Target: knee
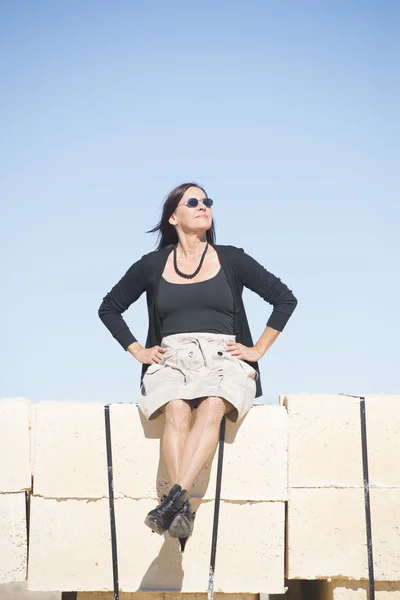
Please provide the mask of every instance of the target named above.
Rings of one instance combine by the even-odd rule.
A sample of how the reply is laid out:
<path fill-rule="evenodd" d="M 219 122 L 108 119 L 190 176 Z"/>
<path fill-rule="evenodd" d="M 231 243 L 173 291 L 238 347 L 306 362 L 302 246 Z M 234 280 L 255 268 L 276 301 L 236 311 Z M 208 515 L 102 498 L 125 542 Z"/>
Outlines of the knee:
<path fill-rule="evenodd" d="M 203 399 L 197 410 L 197 418 L 201 418 L 208 425 L 213 426 L 219 426 L 220 422 L 226 411 L 226 401 L 219 397 L 209 397 Z"/>
<path fill-rule="evenodd" d="M 164 410 L 166 422 L 171 426 L 177 429 L 187 429 L 190 424 L 192 412 L 190 406 L 186 402 L 182 400 L 177 399 L 175 400 L 169 401 L 166 405 Z"/>

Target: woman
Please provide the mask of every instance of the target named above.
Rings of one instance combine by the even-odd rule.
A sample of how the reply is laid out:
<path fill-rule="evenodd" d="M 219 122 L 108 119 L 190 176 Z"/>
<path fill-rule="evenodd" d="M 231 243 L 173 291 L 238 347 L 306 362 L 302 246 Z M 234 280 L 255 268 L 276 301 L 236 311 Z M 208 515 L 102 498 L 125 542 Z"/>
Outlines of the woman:
<path fill-rule="evenodd" d="M 161 450 L 172 484 L 170 491 L 146 517 L 145 524 L 160 535 L 169 530 L 170 535 L 180 539 L 182 551 L 193 529 L 194 514 L 191 510 L 188 491 L 204 464 L 216 448 L 221 420 L 225 414 L 232 422 L 240 419 L 250 410 L 255 397 L 262 395 L 258 361 L 275 341 L 297 305 L 297 300 L 287 286 L 240 248 L 215 244 L 215 231 L 211 208 L 213 203 L 203 188 L 195 183 L 185 183 L 174 189 L 165 201 L 160 222 L 151 232 L 160 232 L 158 249 L 145 255 L 131 266 L 125 274 L 104 298 L 98 312 L 102 321 L 122 347 L 143 365 L 138 406 L 149 421 L 165 412 L 165 426 L 161 444 Z M 274 306 L 266 327 L 257 343 L 253 343 L 242 299 L 243 286 L 252 290 Z M 121 315 L 145 291 L 147 296 L 149 327 L 145 348 L 140 344 L 131 332 Z M 190 430 L 193 408 L 197 410 L 194 425 Z"/>

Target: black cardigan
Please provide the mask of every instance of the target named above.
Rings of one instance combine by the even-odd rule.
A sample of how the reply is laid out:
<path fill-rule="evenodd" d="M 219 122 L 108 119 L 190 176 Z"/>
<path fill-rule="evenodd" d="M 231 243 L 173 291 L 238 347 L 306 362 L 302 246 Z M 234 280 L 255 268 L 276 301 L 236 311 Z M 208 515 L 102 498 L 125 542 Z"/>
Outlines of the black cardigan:
<path fill-rule="evenodd" d="M 277 277 L 267 270 L 241 248 L 225 245 L 213 245 L 231 288 L 234 304 L 234 316 L 236 341 L 250 347 L 254 346 L 242 298 L 243 285 L 255 292 L 274 307 L 266 325 L 281 332 L 297 305 L 297 300 L 288 287 Z M 131 332 L 121 314 L 146 291 L 149 323 L 145 348 L 161 345 L 161 326 L 156 307 L 157 290 L 167 259 L 174 246 L 170 246 L 165 248 L 148 253 L 132 265 L 120 280 L 103 299 L 98 311 L 101 320 L 124 349 L 137 340 Z M 256 398 L 262 395 L 260 376 L 257 380 Z M 259 372 L 258 362 L 245 361 L 254 368 Z M 141 377 L 141 381 L 149 365 L 143 363 Z"/>

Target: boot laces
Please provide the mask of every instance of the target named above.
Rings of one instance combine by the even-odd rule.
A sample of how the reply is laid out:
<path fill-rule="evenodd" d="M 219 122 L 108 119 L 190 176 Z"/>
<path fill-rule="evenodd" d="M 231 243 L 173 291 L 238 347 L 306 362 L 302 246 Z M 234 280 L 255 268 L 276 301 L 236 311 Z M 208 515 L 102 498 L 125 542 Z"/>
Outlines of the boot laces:
<path fill-rule="evenodd" d="M 166 507 L 162 507 L 163 509 L 163 513 L 168 520 L 172 520 L 180 510 L 178 506 L 177 508 L 172 502 L 171 504 L 164 506 Z"/>

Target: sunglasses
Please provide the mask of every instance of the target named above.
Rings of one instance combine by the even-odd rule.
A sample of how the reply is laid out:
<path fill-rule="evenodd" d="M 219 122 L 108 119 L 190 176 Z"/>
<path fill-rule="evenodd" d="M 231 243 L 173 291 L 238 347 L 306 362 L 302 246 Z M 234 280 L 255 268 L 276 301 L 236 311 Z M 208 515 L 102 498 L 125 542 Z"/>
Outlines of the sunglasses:
<path fill-rule="evenodd" d="M 177 206 L 180 206 L 185 205 L 189 207 L 194 208 L 198 206 L 199 202 L 201 202 L 208 208 L 210 208 L 213 204 L 213 200 L 210 198 L 205 198 L 201 200 L 199 200 L 196 198 L 191 198 L 179 205 Z"/>

